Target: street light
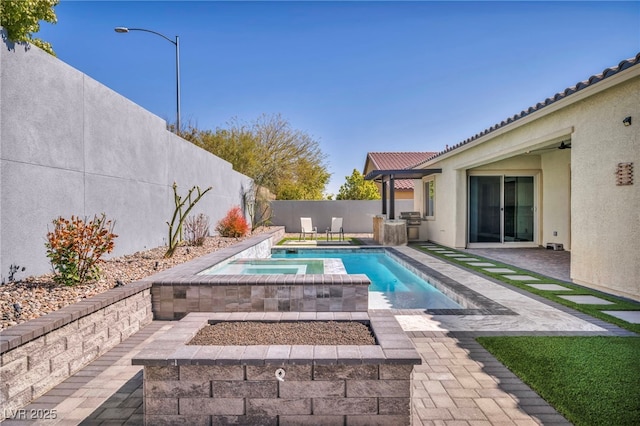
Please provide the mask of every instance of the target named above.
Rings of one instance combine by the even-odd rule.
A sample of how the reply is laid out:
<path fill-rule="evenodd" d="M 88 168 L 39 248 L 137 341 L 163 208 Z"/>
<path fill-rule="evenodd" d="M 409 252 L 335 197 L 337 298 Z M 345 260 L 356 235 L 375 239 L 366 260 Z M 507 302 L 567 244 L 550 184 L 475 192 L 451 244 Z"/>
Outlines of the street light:
<path fill-rule="evenodd" d="M 131 31 L 140 31 L 152 33 L 157 35 L 165 39 L 171 43 L 175 45 L 176 55 L 176 103 L 177 107 L 176 130 L 177 135 L 180 131 L 180 77 L 179 54 L 179 36 L 175 35 L 175 41 L 171 39 L 160 33 L 151 30 L 138 28 L 117 27 L 113 30 L 118 33 L 127 33 Z"/>

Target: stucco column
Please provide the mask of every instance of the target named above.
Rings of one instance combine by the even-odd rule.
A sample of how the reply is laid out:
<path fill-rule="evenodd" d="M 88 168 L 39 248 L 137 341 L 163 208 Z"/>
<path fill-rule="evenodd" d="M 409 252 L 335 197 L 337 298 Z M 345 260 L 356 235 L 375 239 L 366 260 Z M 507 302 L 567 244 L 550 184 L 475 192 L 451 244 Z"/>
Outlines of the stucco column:
<path fill-rule="evenodd" d="M 455 198 L 456 196 L 454 211 L 455 220 L 454 235 L 455 248 L 465 248 L 467 240 L 467 212 L 468 206 L 467 171 L 464 169 L 458 169 L 455 173 Z"/>

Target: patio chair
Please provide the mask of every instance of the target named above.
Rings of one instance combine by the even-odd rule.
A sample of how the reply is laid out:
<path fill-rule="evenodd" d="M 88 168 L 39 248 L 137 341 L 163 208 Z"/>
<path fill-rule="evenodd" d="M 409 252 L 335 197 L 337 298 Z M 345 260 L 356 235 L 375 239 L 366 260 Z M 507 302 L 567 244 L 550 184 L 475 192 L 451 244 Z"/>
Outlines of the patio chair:
<path fill-rule="evenodd" d="M 311 235 L 312 240 L 313 239 L 315 235 L 317 238 L 317 227 L 312 226 L 312 219 L 308 217 L 300 217 L 301 225 L 300 240 L 306 239 L 307 234 Z"/>
<path fill-rule="evenodd" d="M 344 241 L 344 233 L 342 224 L 343 224 L 343 217 L 331 217 L 331 227 L 326 229 L 327 236 L 327 240 L 332 239 L 333 234 L 338 234 L 339 241 Z"/>

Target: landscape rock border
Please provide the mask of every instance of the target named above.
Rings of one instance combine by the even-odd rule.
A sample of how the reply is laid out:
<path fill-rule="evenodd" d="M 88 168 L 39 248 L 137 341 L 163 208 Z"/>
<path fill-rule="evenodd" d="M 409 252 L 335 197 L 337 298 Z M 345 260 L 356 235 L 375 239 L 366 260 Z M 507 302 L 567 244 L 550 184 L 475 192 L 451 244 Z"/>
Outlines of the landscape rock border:
<path fill-rule="evenodd" d="M 97 281 L 72 287 L 59 285 L 54 283 L 52 274 L 33 276 L 0 285 L 0 331 L 60 310 L 65 307 L 122 286 L 127 286 L 134 282 L 202 256 L 234 245 L 253 236 L 270 232 L 274 227 L 263 227 L 254 230 L 252 234 L 241 238 L 229 238 L 217 236 L 206 237 L 203 246 L 180 246 L 172 258 L 163 258 L 167 247 L 163 246 L 105 260 L 101 265 L 101 278 Z"/>

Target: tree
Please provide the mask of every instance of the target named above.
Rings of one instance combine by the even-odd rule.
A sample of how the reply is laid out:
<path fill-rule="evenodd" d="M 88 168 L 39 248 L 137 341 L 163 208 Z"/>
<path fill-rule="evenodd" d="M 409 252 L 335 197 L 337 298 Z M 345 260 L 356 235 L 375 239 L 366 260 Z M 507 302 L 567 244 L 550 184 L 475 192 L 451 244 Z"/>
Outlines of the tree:
<path fill-rule="evenodd" d="M 352 175 L 345 177 L 346 181 L 340 188 L 336 198 L 338 200 L 376 200 L 381 198 L 377 187 L 373 181 L 365 181 L 363 175 L 356 169 L 354 169 Z"/>
<path fill-rule="evenodd" d="M 330 175 L 325 164 L 325 156 L 320 149 L 319 143 L 305 132 L 293 129 L 288 121 L 277 115 L 263 115 L 251 123 L 243 123 L 236 119 L 231 120 L 227 129 L 200 130 L 190 124 L 185 131 L 181 132 L 181 136 L 213 154 L 230 162 L 235 170 L 252 178 L 256 187 L 268 188 L 278 199 L 300 199 L 307 200 L 322 199 L 323 191 L 328 182 Z"/>
<path fill-rule="evenodd" d="M 55 56 L 53 49 L 50 43 L 38 38 L 32 36 L 40 30 L 40 20 L 54 24 L 58 21 L 53 9 L 59 2 L 59 0 L 0 0 L 0 26 L 4 27 L 7 32 L 8 39 L 15 42 L 28 42 Z"/>
<path fill-rule="evenodd" d="M 319 200 L 323 198 L 323 191 L 328 179 L 329 175 L 324 166 L 314 163 L 307 159 L 302 159 L 291 167 L 292 174 L 289 179 L 284 180 L 280 185 L 278 192 L 278 199 L 297 200 Z M 322 183 L 321 187 L 318 183 Z"/>

